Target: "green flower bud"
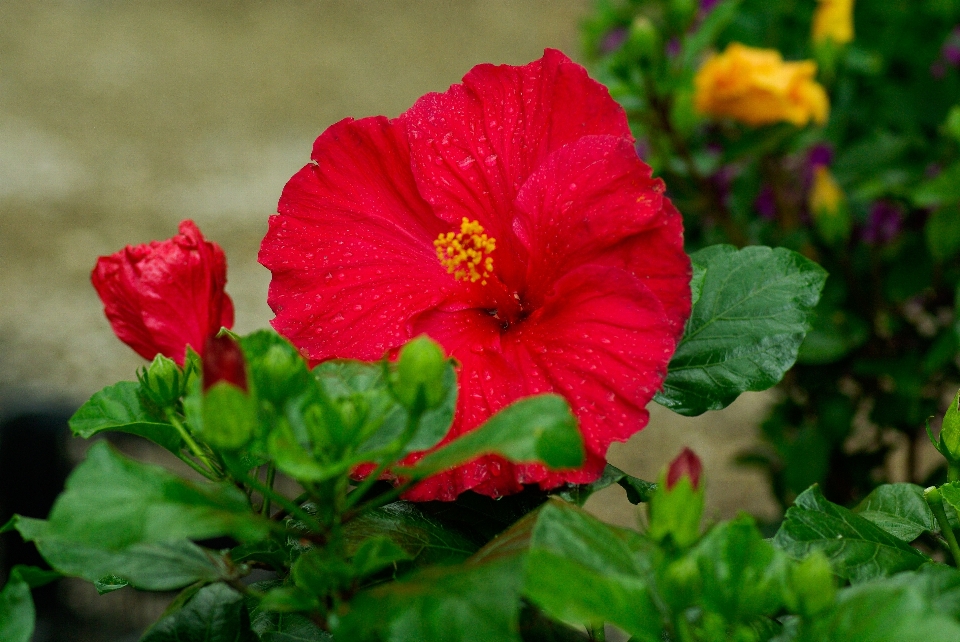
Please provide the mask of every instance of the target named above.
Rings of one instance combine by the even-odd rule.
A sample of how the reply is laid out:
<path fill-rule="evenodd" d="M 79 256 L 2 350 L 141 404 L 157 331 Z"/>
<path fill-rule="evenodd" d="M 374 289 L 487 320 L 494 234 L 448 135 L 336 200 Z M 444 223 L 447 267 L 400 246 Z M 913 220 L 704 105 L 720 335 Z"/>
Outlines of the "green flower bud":
<path fill-rule="evenodd" d="M 174 361 L 159 353 L 148 366 L 139 370 L 137 374 L 140 385 L 140 393 L 150 403 L 162 409 L 174 406 L 179 399 L 183 392 L 183 373 Z"/>
<path fill-rule="evenodd" d="M 681 29 L 685 29 L 693 19 L 699 7 L 699 0 L 669 0 L 669 10 L 673 23 Z"/>
<path fill-rule="evenodd" d="M 406 408 L 411 409 L 419 407 L 421 411 L 437 407 L 444 399 L 446 392 L 443 381 L 447 360 L 440 346 L 425 335 L 421 335 L 408 343 L 400 351 L 393 388 L 396 397 Z"/>
<path fill-rule="evenodd" d="M 661 46 L 659 34 L 650 19 L 644 16 L 638 16 L 631 24 L 627 40 L 626 50 L 630 55 L 642 60 L 651 60 L 659 54 Z"/>
<path fill-rule="evenodd" d="M 700 537 L 700 524 L 704 507 L 704 491 L 701 475 L 702 466 L 698 457 L 690 450 L 686 449 L 661 473 L 658 485 L 649 503 L 650 522 L 649 533 L 654 540 L 661 541 L 669 540 L 678 547 L 685 548 L 695 543 Z"/>
<path fill-rule="evenodd" d="M 817 551 L 791 567 L 789 575 L 789 585 L 784 592 L 784 598 L 789 609 L 806 616 L 812 616 L 825 610 L 833 604 L 837 589 L 830 562 L 822 552 Z"/>
<path fill-rule="evenodd" d="M 202 439 L 215 448 L 233 450 L 241 448 L 251 440 L 255 432 L 258 420 L 255 402 L 247 392 L 227 381 L 221 380 L 210 387 L 202 393 L 202 426 L 199 432 Z"/>

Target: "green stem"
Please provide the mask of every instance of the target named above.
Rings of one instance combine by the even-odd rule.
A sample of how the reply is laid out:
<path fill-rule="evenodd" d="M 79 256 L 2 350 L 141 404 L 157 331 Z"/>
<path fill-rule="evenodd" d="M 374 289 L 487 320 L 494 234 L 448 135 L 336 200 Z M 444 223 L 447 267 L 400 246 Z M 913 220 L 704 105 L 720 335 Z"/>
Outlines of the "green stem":
<path fill-rule="evenodd" d="M 389 491 L 377 496 L 369 501 L 362 504 L 346 513 L 343 519 L 344 522 L 349 521 L 353 516 L 384 505 L 396 500 L 420 480 L 410 480 L 395 487 Z"/>
<path fill-rule="evenodd" d="M 344 498 L 343 508 L 348 509 L 358 502 L 364 495 L 379 479 L 381 475 L 388 467 L 390 462 L 388 461 L 379 465 L 375 470 L 368 474 L 364 480 L 351 492 Z"/>
<path fill-rule="evenodd" d="M 205 468 L 196 463 L 185 454 L 181 452 L 178 458 L 201 475 L 211 481 L 221 481 L 218 477 Z"/>
<path fill-rule="evenodd" d="M 178 432 L 183 440 L 187 445 L 191 453 L 205 464 L 210 472 L 215 474 L 216 469 L 212 464 L 204 451 L 200 446 L 193 438 L 189 431 L 180 420 L 174 412 L 168 410 L 167 415 L 168 419 Z"/>
<path fill-rule="evenodd" d="M 346 497 L 343 508 L 348 509 L 362 499 L 364 495 L 379 479 L 382 473 L 393 463 L 395 458 L 412 439 L 420 420 L 422 413 L 419 408 L 420 404 L 416 404 L 419 406 L 411 410 L 408 416 L 408 421 L 403 433 L 398 439 L 391 455 L 373 471 Z"/>
<path fill-rule="evenodd" d="M 272 491 L 274 485 L 276 470 L 274 463 L 269 463 L 267 469 L 267 475 L 266 484 Z M 265 517 L 270 517 L 271 501 L 269 496 L 263 496 L 261 510 L 261 515 Z"/>
<path fill-rule="evenodd" d="M 290 501 L 293 504 L 299 506 L 312 496 L 309 492 L 305 492 Z M 272 520 L 277 521 L 281 520 L 289 514 L 289 511 L 285 508 L 281 507 L 279 511 L 271 517 Z"/>
<path fill-rule="evenodd" d="M 296 517 L 319 532 L 322 530 L 320 525 L 314 517 L 295 504 L 290 500 L 276 492 L 271 488 L 265 485 L 258 480 L 245 474 L 239 474 L 239 481 L 247 485 L 261 494 L 265 499 L 268 498 L 284 509 L 290 514 Z"/>
<path fill-rule="evenodd" d="M 606 642 L 605 630 L 603 622 L 593 626 L 586 626 L 588 637 L 591 642 Z"/>
<path fill-rule="evenodd" d="M 935 487 L 929 487 L 924 492 L 925 500 L 935 516 L 940 526 L 941 532 L 953 557 L 955 566 L 960 567 L 960 548 L 955 535 L 948 521 L 939 490 Z"/>
<path fill-rule="evenodd" d="M 948 463 L 948 467 L 947 471 L 948 477 L 948 481 L 953 482 L 960 481 L 960 465 L 953 463 Z"/>

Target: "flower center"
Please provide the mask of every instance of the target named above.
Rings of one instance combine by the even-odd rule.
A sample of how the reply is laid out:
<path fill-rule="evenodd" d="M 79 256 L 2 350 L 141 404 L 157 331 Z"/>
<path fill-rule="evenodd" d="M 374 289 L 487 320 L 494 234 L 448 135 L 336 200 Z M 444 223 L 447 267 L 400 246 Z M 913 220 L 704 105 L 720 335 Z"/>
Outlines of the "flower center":
<path fill-rule="evenodd" d="M 458 280 L 466 280 L 472 283 L 479 280 L 485 286 L 493 268 L 493 259 L 490 255 L 496 248 L 496 239 L 485 234 L 483 226 L 476 220 L 470 221 L 465 216 L 462 220 L 459 233 L 451 232 L 441 233 L 434 242 L 438 259 L 443 267 Z"/>

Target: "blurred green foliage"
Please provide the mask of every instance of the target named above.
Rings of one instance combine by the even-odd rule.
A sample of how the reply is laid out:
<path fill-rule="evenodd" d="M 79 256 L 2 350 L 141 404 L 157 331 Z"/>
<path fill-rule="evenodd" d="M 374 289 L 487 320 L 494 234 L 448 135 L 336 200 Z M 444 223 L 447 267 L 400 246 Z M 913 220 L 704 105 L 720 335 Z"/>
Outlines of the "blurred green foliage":
<path fill-rule="evenodd" d="M 766 469 L 777 497 L 785 507 L 811 483 L 820 482 L 827 497 L 846 505 L 861 499 L 889 475 L 892 449 L 906 448 L 906 469 L 895 476 L 922 484 L 944 474 L 940 468 L 925 480 L 917 456 L 926 418 L 945 409 L 959 382 L 957 300 L 960 271 L 960 3 L 955 0 L 856 2 L 853 17 L 855 38 L 847 44 L 811 41 L 814 1 L 702 0 L 695 12 L 686 11 L 684 2 L 661 0 L 599 0 L 583 27 L 584 46 L 594 71 L 626 109 L 642 156 L 666 182 L 668 194 L 684 215 L 689 251 L 719 242 L 789 247 L 822 265 L 830 275 L 796 365 L 781 384 L 782 400 L 763 425 L 763 442 L 741 460 Z M 814 60 L 832 105 L 825 125 L 798 127 L 786 122 L 757 127 L 696 112 L 694 77 L 704 61 L 733 42 L 780 51 L 786 61 Z M 812 211 L 817 171 L 830 177 L 840 192 L 838 206 L 828 213 Z"/>

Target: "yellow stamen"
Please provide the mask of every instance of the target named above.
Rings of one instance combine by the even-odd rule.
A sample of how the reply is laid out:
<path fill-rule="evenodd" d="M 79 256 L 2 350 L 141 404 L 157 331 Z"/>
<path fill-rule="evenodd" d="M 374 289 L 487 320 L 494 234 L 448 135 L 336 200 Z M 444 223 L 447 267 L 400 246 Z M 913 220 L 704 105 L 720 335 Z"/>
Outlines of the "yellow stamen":
<path fill-rule="evenodd" d="M 491 275 L 493 268 L 493 259 L 490 255 L 495 249 L 497 240 L 484 234 L 484 227 L 477 221 L 471 221 L 464 217 L 461 223 L 460 232 L 441 233 L 434 242 L 438 259 L 443 266 L 458 280 L 481 281 L 481 285 L 486 285 L 486 278 Z"/>

